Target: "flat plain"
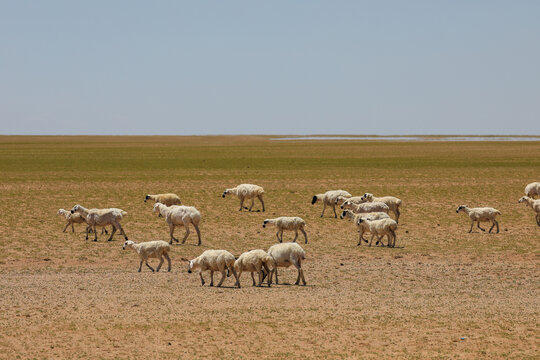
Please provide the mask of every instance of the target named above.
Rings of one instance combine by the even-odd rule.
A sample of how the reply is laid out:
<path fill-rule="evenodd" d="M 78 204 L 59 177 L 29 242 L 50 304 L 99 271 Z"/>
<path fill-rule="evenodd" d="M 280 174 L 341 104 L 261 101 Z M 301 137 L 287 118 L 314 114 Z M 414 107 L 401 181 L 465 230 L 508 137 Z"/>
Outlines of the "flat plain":
<path fill-rule="evenodd" d="M 539 325 L 540 301 L 540 228 L 536 225 L 532 210 L 517 202 L 528 182 L 540 181 L 540 142 L 271 141 L 269 136 L 155 137 L 0 137 L 0 358 L 109 358 L 234 359 L 335 358 L 496 358 L 531 359 L 540 357 Z M 143 202 L 145 194 L 175 192 L 184 202 L 201 210 L 203 246 L 198 247 L 194 231 L 183 245 L 173 244 L 171 272 L 152 273 L 146 268 L 138 274 L 138 256 L 132 251 L 122 251 L 123 237 L 117 236 L 110 242 L 101 234 L 98 242 L 85 241 L 83 225 L 75 225 L 75 233 L 62 231 L 65 221 L 55 213 L 60 208 L 69 209 L 77 203 L 87 207 L 120 207 L 129 213 L 122 223 L 129 238 L 134 241 L 169 240 L 166 223 L 152 213 L 152 205 Z M 276 242 L 274 228 L 262 229 L 263 219 L 280 216 L 300 216 L 306 220 L 309 243 L 300 242 L 308 255 L 303 267 L 308 286 L 295 286 L 295 268 L 280 270 L 281 284 L 263 288 L 252 287 L 249 274 L 243 273 L 241 289 L 232 288 L 233 278 L 226 279 L 223 288 L 201 286 L 198 275 L 187 273 L 187 265 L 181 258 L 193 258 L 206 249 L 226 249 L 237 255 L 251 249 L 266 249 Z M 310 205 L 313 194 L 342 188 L 357 196 L 366 192 L 401 197 L 403 205 L 395 248 L 356 246 L 357 234 L 352 223 L 334 218 L 330 210 L 320 219 L 321 204 Z M 502 212 L 500 234 L 468 233 L 470 220 L 454 210 L 460 205 L 495 207 Z M 239 212 L 237 198 L 220 198 L 224 189 L 242 183 L 255 183 L 264 187 L 267 212 Z M 285 232 L 286 241 L 292 240 L 293 234 Z M 183 235 L 183 228 L 177 228 L 177 237 Z"/>

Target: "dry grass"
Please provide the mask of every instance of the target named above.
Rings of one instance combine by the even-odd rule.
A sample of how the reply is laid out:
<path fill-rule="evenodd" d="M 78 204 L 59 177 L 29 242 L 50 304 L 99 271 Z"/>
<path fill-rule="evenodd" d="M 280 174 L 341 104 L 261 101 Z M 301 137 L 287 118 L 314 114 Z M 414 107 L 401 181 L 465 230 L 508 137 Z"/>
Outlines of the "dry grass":
<path fill-rule="evenodd" d="M 271 142 L 264 137 L 0 137 L 0 165 L 3 200 L 0 204 L 0 358 L 275 358 L 539 358 L 539 229 L 529 208 L 517 203 L 526 183 L 538 180 L 539 158 L 528 155 L 540 153 L 540 142 L 507 143 Z M 263 218 L 290 215 L 305 218 L 309 240 L 305 273 L 308 286 L 280 285 L 269 288 L 252 288 L 249 275 L 242 276 L 243 289 L 201 287 L 197 274 L 188 275 L 180 257 L 195 257 L 206 248 L 225 248 L 236 254 L 255 248 L 268 248 L 275 240 L 275 229 L 262 229 Z M 145 193 L 170 192 L 179 194 L 184 203 L 196 206 L 202 213 L 203 246 L 197 247 L 194 231 L 185 245 L 175 245 L 172 252 L 173 273 L 137 273 L 138 261 L 133 251 L 122 251 L 120 235 L 113 241 L 85 242 L 80 224 L 75 234 L 61 232 L 64 222 L 55 213 L 58 208 L 68 208 L 77 203 L 90 207 L 121 207 L 129 213 L 123 224 L 129 238 L 138 241 L 168 238 L 165 222 L 151 214 L 152 205 L 143 203 Z M 396 249 L 357 247 L 353 224 L 329 217 L 319 218 L 321 205 L 310 205 L 312 194 L 340 188 L 355 194 L 396 195 L 404 201 Z M 494 206 L 502 212 L 500 234 L 467 233 L 470 223 L 464 214 L 455 214 L 457 205 Z M 264 185 L 267 213 L 239 213 L 237 199 L 219 197 L 224 189 L 243 182 Z M 294 269 L 282 270 L 280 279 L 292 284 L 296 276 Z M 284 238 L 292 239 L 293 234 L 285 232 Z M 184 235 L 180 227 L 176 237 Z"/>

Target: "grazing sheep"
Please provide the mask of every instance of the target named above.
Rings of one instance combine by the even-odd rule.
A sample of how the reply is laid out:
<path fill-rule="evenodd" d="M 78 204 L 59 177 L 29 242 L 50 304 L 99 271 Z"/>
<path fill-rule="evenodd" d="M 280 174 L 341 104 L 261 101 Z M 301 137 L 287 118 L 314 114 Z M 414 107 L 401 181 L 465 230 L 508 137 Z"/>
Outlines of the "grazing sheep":
<path fill-rule="evenodd" d="M 167 193 L 165 194 L 146 195 L 144 202 L 146 203 L 148 199 L 152 200 L 157 203 L 158 202 L 163 204 L 167 206 L 177 205 L 181 205 L 181 201 L 177 194 L 171 193 Z M 163 215 L 159 214 L 158 216 L 160 217 Z"/>
<path fill-rule="evenodd" d="M 275 278 L 276 279 L 275 283 L 278 284 L 278 267 L 288 267 L 293 265 L 297 268 L 298 272 L 298 276 L 295 285 L 299 285 L 300 279 L 302 280 L 304 287 L 306 283 L 301 265 L 302 262 L 305 258 L 305 252 L 299 244 L 295 243 L 281 243 L 273 245 L 269 248 L 268 253 L 274 259 L 276 266 L 274 270 Z M 268 275 L 272 277 L 272 274 Z"/>
<path fill-rule="evenodd" d="M 340 196 L 343 198 L 350 198 L 352 195 L 346 191 L 342 190 L 330 190 L 323 194 L 317 194 L 313 196 L 312 201 L 312 205 L 319 201 L 323 201 L 323 209 L 320 217 L 323 217 L 325 210 L 327 205 L 332 207 L 336 218 L 337 218 L 337 214 L 335 209 L 336 203 L 336 199 Z"/>
<path fill-rule="evenodd" d="M 540 199 L 536 200 L 532 198 L 527 196 L 523 196 L 517 201 L 520 203 L 525 203 L 529 206 L 535 211 L 536 215 L 536 221 L 538 226 L 540 226 Z"/>
<path fill-rule="evenodd" d="M 71 212 L 72 214 L 77 213 L 81 214 L 88 224 L 86 231 L 86 240 L 88 240 L 88 233 L 91 228 L 94 232 L 95 237 L 94 241 L 97 241 L 97 237 L 96 226 L 103 227 L 107 225 L 112 225 L 113 227 L 111 234 L 108 240 L 111 241 L 118 228 L 124 236 L 125 240 L 129 240 L 128 239 L 120 223 L 123 218 L 128 213 L 118 208 L 100 209 L 87 209 L 82 206 L 77 204 L 72 208 Z"/>
<path fill-rule="evenodd" d="M 534 182 L 529 184 L 525 187 L 525 195 L 529 197 L 534 199 L 536 195 L 540 197 L 540 182 Z"/>
<path fill-rule="evenodd" d="M 305 243 L 308 243 L 307 235 L 304 229 L 305 225 L 305 221 L 299 217 L 280 217 L 272 219 L 265 219 L 263 222 L 263 228 L 265 228 L 267 224 L 273 224 L 278 230 L 276 234 L 277 239 L 281 243 L 283 239 L 283 230 L 290 230 L 295 231 L 295 237 L 293 242 L 296 242 L 298 235 L 298 229 L 302 232 L 305 238 Z M 281 238 L 279 237 L 281 233 Z"/>
<path fill-rule="evenodd" d="M 222 197 L 225 198 L 229 194 L 234 194 L 239 198 L 240 202 L 240 206 L 239 211 L 242 211 L 242 209 L 248 209 L 251 213 L 254 203 L 254 199 L 258 198 L 261 203 L 263 212 L 265 211 L 265 207 L 263 197 L 264 193 L 264 189 L 260 186 L 252 184 L 241 184 L 232 189 L 227 189 L 223 192 Z M 251 204 L 249 208 L 243 206 L 245 199 L 251 199 Z"/>
<path fill-rule="evenodd" d="M 353 205 L 357 205 L 362 203 L 362 197 L 360 196 L 355 196 L 348 198 L 346 198 L 342 196 L 338 196 L 335 203 L 336 205 L 340 205 L 341 209 L 348 209 L 352 208 Z"/>
<path fill-rule="evenodd" d="M 171 260 L 168 254 L 171 248 L 167 242 L 161 240 L 138 243 L 138 244 L 128 239 L 123 246 L 123 251 L 127 248 L 131 248 L 136 251 L 139 255 L 140 259 L 140 264 L 138 272 L 141 272 L 143 262 L 149 267 L 153 273 L 154 269 L 148 264 L 148 258 L 158 258 L 160 261 L 157 267 L 156 272 L 160 272 L 159 271 L 164 261 L 164 257 L 168 262 L 168 272 L 172 271 L 171 270 Z"/>
<path fill-rule="evenodd" d="M 361 217 L 365 217 L 370 220 L 378 220 L 386 218 L 390 218 L 388 214 L 383 212 L 365 213 L 356 214 L 350 210 L 345 209 L 340 216 L 341 219 L 347 218 L 354 223 L 358 230 L 359 236 L 359 240 L 357 245 L 361 245 L 361 241 L 363 240 L 367 243 L 369 241 L 362 237 L 365 232 L 365 228 L 362 226 L 358 226 L 358 222 Z"/>
<path fill-rule="evenodd" d="M 361 227 L 364 232 L 369 231 L 372 235 L 369 244 L 371 248 L 372 240 L 376 235 L 378 239 L 376 245 L 380 242 L 384 245 L 382 242 L 382 238 L 383 238 L 385 234 L 388 238 L 388 247 L 395 247 L 396 241 L 396 236 L 395 232 L 397 229 L 397 222 L 394 220 L 389 218 L 385 218 L 378 220 L 371 220 L 367 218 L 361 217 L 357 223 L 359 227 Z M 360 240 L 357 245 L 361 245 Z"/>
<path fill-rule="evenodd" d="M 484 231 L 486 230 L 480 227 L 480 222 L 484 222 L 491 221 L 492 225 L 489 231 L 490 233 L 495 226 L 497 227 L 497 233 L 499 233 L 499 224 L 497 220 L 496 221 L 496 216 L 501 214 L 498 210 L 490 207 L 476 208 L 470 208 L 465 205 L 461 205 L 456 209 L 456 213 L 459 213 L 461 211 L 465 212 L 470 218 L 472 220 L 471 227 L 469 231 L 471 234 L 474 223 L 477 222 L 477 226 L 480 230 Z"/>
<path fill-rule="evenodd" d="M 390 211 L 390 207 L 384 203 L 380 202 L 369 202 L 365 203 L 362 203 L 357 205 L 353 204 L 347 204 L 347 206 L 343 208 L 345 209 L 349 208 L 351 210 L 355 213 L 362 213 L 383 212 L 387 213 Z"/>
<path fill-rule="evenodd" d="M 195 207 L 187 206 L 181 206 L 175 205 L 168 207 L 158 202 L 154 204 L 153 212 L 159 211 L 159 213 L 165 217 L 165 220 L 169 226 L 171 241 L 170 239 L 170 245 L 174 239 L 177 243 L 180 241 L 173 236 L 175 226 L 185 226 L 186 232 L 181 244 L 184 244 L 190 233 L 189 226 L 191 223 L 197 232 L 199 247 L 201 244 L 201 236 L 198 224 L 199 225 L 201 218 L 200 212 Z"/>
<path fill-rule="evenodd" d="M 71 212 L 64 209 L 59 209 L 57 213 L 57 215 L 64 216 L 67 221 L 67 222 L 63 230 L 64 233 L 70 224 L 72 227 L 72 232 L 74 232 L 74 224 L 79 224 L 83 223 L 86 224 L 86 220 L 85 219 L 82 215 L 78 213 L 76 214 L 72 214 Z"/>
<path fill-rule="evenodd" d="M 257 286 L 261 286 L 263 279 L 264 272 L 269 275 L 268 278 L 268 287 L 271 287 L 272 277 L 272 273 L 276 267 L 274 259 L 265 251 L 260 249 L 258 250 L 252 250 L 241 254 L 235 262 L 234 267 L 237 273 L 238 279 L 239 280 L 243 271 L 247 271 L 251 272 L 252 282 L 253 280 L 253 286 L 256 286 L 254 275 L 254 272 L 257 272 L 259 276 L 259 281 Z"/>
<path fill-rule="evenodd" d="M 401 206 L 402 202 L 400 199 L 392 196 L 379 197 L 375 197 L 373 194 L 369 193 L 365 193 L 362 197 L 362 202 L 382 202 L 386 204 L 395 215 L 395 219 L 397 223 L 399 222 L 400 212 L 399 207 Z"/>
<path fill-rule="evenodd" d="M 235 257 L 229 252 L 225 250 L 206 250 L 198 257 L 190 261 L 188 265 L 188 274 L 197 271 L 199 272 L 202 285 L 206 284 L 201 272 L 209 270 L 211 279 L 210 286 L 213 286 L 213 275 L 215 271 L 219 271 L 223 275 L 217 286 L 221 286 L 226 276 L 230 276 L 230 272 L 232 272 L 236 279 L 235 287 L 236 286 L 240 287 L 239 278 L 234 268 L 235 262 Z"/>

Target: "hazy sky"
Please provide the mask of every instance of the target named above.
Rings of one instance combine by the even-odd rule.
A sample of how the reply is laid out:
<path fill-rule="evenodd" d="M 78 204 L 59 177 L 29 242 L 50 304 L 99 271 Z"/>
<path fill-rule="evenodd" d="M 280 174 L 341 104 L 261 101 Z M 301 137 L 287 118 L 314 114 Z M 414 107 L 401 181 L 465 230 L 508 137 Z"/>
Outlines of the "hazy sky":
<path fill-rule="evenodd" d="M 138 1 L 53 1 L 0 0 L 0 134 L 409 134 L 540 134 L 540 1 L 449 0 L 407 1 Z"/>

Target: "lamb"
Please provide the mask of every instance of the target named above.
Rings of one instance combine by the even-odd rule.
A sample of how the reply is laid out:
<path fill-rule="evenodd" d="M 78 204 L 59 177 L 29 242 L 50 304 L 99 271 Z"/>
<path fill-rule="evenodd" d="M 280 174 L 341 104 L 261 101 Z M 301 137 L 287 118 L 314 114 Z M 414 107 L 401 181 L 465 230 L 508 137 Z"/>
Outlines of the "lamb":
<path fill-rule="evenodd" d="M 342 196 L 338 196 L 336 199 L 335 203 L 336 205 L 340 205 L 341 209 L 350 209 L 353 205 L 357 205 L 361 203 L 362 203 L 362 197 L 360 196 L 355 196 L 348 198 L 346 198 Z"/>
<path fill-rule="evenodd" d="M 401 206 L 402 202 L 400 199 L 392 196 L 379 197 L 375 197 L 373 194 L 369 193 L 365 193 L 362 197 L 362 201 L 365 202 L 382 202 L 386 204 L 394 214 L 395 216 L 396 223 L 400 222 L 399 221 L 400 213 L 399 207 Z"/>
<path fill-rule="evenodd" d="M 269 275 L 268 278 L 268 287 L 271 286 L 273 272 L 276 267 L 276 264 L 274 260 L 266 251 L 258 249 L 245 252 L 239 256 L 234 265 L 239 280 L 243 271 L 247 271 L 251 272 L 252 282 L 253 280 L 253 286 L 256 286 L 254 275 L 254 272 L 257 272 L 259 276 L 259 281 L 257 286 L 261 287 L 264 272 Z"/>
<path fill-rule="evenodd" d="M 312 205 L 319 201 L 323 201 L 323 209 L 320 217 L 323 217 L 325 210 L 327 205 L 332 207 L 336 218 L 337 218 L 337 214 L 335 209 L 336 203 L 336 199 L 340 196 L 344 198 L 350 198 L 352 195 L 346 191 L 342 190 L 330 190 L 323 194 L 317 194 L 313 196 L 312 201 Z"/>
<path fill-rule="evenodd" d="M 229 252 L 225 250 L 206 250 L 198 257 L 188 262 L 188 274 L 197 271 L 199 272 L 202 285 L 204 286 L 205 282 L 201 272 L 209 270 L 211 279 L 210 286 L 213 286 L 213 275 L 215 271 L 219 271 L 223 275 L 217 286 L 220 288 L 226 276 L 230 276 L 230 272 L 232 272 L 236 279 L 235 287 L 236 286 L 240 288 L 239 278 L 234 267 L 235 263 L 235 257 Z"/>
<path fill-rule="evenodd" d="M 240 200 L 240 207 L 239 211 L 242 211 L 243 208 L 248 209 L 248 208 L 243 206 L 245 199 L 251 199 L 251 204 L 249 210 L 251 213 L 254 203 L 254 199 L 258 198 L 262 205 L 262 211 L 265 212 L 265 207 L 263 199 L 264 189 L 260 186 L 252 184 L 241 184 L 232 189 L 227 189 L 223 192 L 222 197 L 225 198 L 227 194 L 233 194 L 237 196 Z"/>
<path fill-rule="evenodd" d="M 181 201 L 177 194 L 171 193 L 165 193 L 167 194 L 146 195 L 144 202 L 146 203 L 149 199 L 154 201 L 156 203 L 158 202 L 163 204 L 167 206 L 177 205 L 181 205 Z M 159 218 L 163 215 L 159 214 Z"/>
<path fill-rule="evenodd" d="M 298 235 L 298 229 L 302 232 L 305 238 L 305 243 L 308 243 L 307 235 L 304 229 L 305 225 L 305 221 L 299 217 L 280 217 L 272 219 L 265 219 L 262 226 L 265 228 L 267 224 L 273 224 L 278 230 L 276 234 L 277 239 L 281 243 L 283 239 L 283 230 L 291 230 L 295 231 L 295 237 L 293 242 L 296 242 Z"/>
<path fill-rule="evenodd" d="M 378 238 L 376 245 L 380 242 L 382 243 L 382 237 L 387 236 L 388 238 L 388 247 L 395 247 L 396 241 L 396 236 L 395 232 L 398 226 L 396 221 L 392 219 L 388 218 L 384 218 L 379 220 L 371 220 L 368 218 L 362 217 L 358 220 L 357 225 L 362 228 L 362 231 L 369 231 L 372 235 L 369 244 L 371 248 L 372 241 L 375 236 L 379 237 Z M 357 245 L 361 245 L 360 240 Z"/>
<path fill-rule="evenodd" d="M 525 195 L 533 199 L 536 197 L 534 196 L 539 196 L 540 198 L 540 182 L 535 182 L 528 184 L 525 188 Z"/>
<path fill-rule="evenodd" d="M 363 238 L 363 234 L 365 233 L 365 228 L 362 226 L 358 226 L 358 222 L 361 217 L 364 217 L 370 220 L 378 220 L 386 218 L 390 218 L 388 214 L 383 212 L 365 213 L 356 214 L 350 210 L 344 210 L 340 216 L 341 219 L 347 218 L 355 224 L 358 229 L 359 235 L 359 240 L 357 245 L 361 245 L 361 241 L 363 240 L 367 243 L 369 241 Z"/>
<path fill-rule="evenodd" d="M 140 264 L 138 272 L 141 272 L 143 262 L 149 267 L 153 273 L 154 269 L 148 264 L 148 258 L 157 258 L 160 260 L 159 264 L 156 269 L 158 273 L 164 261 L 163 257 L 168 260 L 168 272 L 172 271 L 171 270 L 171 260 L 168 254 L 171 248 L 167 242 L 161 240 L 138 243 L 138 244 L 133 241 L 129 240 L 123 244 L 123 251 L 127 248 L 131 248 L 136 251 L 139 255 L 140 259 Z"/>
<path fill-rule="evenodd" d="M 502 214 L 496 209 L 490 207 L 476 208 L 470 208 L 465 205 L 461 205 L 456 209 L 456 213 L 459 213 L 461 211 L 465 212 L 470 218 L 472 220 L 471 225 L 469 232 L 471 234 L 474 223 L 477 222 L 477 226 L 480 230 L 484 231 L 486 230 L 480 227 L 480 222 L 484 222 L 491 221 L 492 225 L 489 231 L 490 233 L 495 226 L 497 227 L 497 233 L 499 233 L 499 224 L 495 217 Z"/>
<path fill-rule="evenodd" d="M 71 210 L 71 214 L 77 213 L 81 214 L 82 217 L 86 219 L 88 226 L 86 230 L 86 240 L 88 240 L 88 233 L 91 228 L 94 232 L 95 237 L 93 241 L 97 241 L 97 237 L 96 226 L 103 227 L 107 225 L 112 225 L 113 227 L 111 234 L 108 241 L 111 241 L 118 228 L 124 236 L 124 237 L 127 242 L 128 238 L 119 222 L 127 215 L 127 212 L 117 208 L 101 209 L 87 209 L 77 203 Z"/>
<path fill-rule="evenodd" d="M 195 207 L 189 206 L 181 206 L 175 205 L 168 207 L 158 202 L 154 204 L 153 212 L 159 211 L 165 218 L 165 220 L 169 226 L 171 239 L 170 242 L 171 245 L 174 239 L 177 243 L 179 240 L 174 237 L 173 233 L 176 226 L 185 226 L 186 232 L 181 244 L 184 244 L 190 233 L 189 225 L 192 224 L 197 233 L 198 239 L 198 246 L 201 246 L 201 236 L 198 224 L 199 225 L 201 218 L 200 212 Z"/>
<path fill-rule="evenodd" d="M 347 204 L 347 206 L 341 206 L 345 209 L 349 208 L 351 210 L 355 213 L 363 213 L 382 212 L 387 213 L 390 211 L 390 207 L 384 203 L 382 202 L 370 202 L 366 203 L 362 203 L 357 205 L 353 204 Z"/>
<path fill-rule="evenodd" d="M 64 216 L 67 221 L 67 222 L 62 232 L 66 232 L 66 230 L 69 226 L 70 224 L 72 227 L 72 232 L 74 232 L 74 224 L 79 224 L 83 223 L 86 224 L 86 221 L 84 217 L 83 218 L 81 214 L 72 214 L 71 212 L 64 209 L 59 209 L 57 213 L 57 215 Z"/>
<path fill-rule="evenodd" d="M 298 276 L 295 285 L 299 285 L 300 279 L 302 280 L 304 287 L 306 283 L 301 265 L 302 262 L 305 258 L 305 252 L 299 244 L 295 243 L 281 243 L 273 245 L 269 248 L 268 253 L 274 260 L 276 265 L 274 270 L 275 278 L 275 283 L 278 284 L 278 267 L 288 267 L 293 265 L 297 268 L 298 272 Z M 268 275 L 272 277 L 272 274 Z"/>
<path fill-rule="evenodd" d="M 536 200 L 532 198 L 527 196 L 523 196 L 517 201 L 520 203 L 527 203 L 527 205 L 531 207 L 536 214 L 536 221 L 538 226 L 540 226 L 540 199 Z"/>

